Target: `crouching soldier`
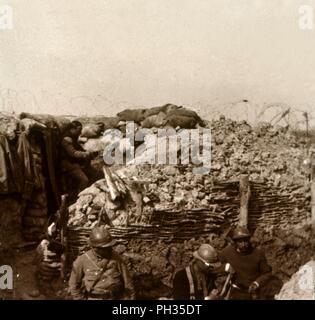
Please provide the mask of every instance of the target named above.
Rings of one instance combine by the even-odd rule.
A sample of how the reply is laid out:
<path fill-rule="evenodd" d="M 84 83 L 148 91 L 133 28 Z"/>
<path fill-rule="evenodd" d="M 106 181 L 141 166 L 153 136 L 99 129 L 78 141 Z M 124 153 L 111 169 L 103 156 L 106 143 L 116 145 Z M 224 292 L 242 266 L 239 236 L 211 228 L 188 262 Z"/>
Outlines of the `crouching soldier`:
<path fill-rule="evenodd" d="M 135 299 L 135 292 L 133 284 L 127 269 L 121 258 L 112 248 L 115 243 L 109 232 L 103 227 L 95 227 L 90 233 L 89 245 L 93 248 L 77 258 L 74 262 L 69 282 L 70 291 L 73 299 L 76 300 L 86 299 L 93 300 L 117 300 L 125 298 L 131 299 Z"/>
<path fill-rule="evenodd" d="M 268 282 L 271 276 L 271 267 L 268 265 L 263 251 L 253 247 L 250 242 L 251 235 L 247 229 L 239 226 L 233 232 L 232 237 L 234 244 L 230 245 L 223 249 L 219 256 L 222 263 L 227 263 L 231 265 L 233 272 L 230 295 L 229 299 L 242 300 L 250 300 L 259 298 L 259 289 Z"/>
<path fill-rule="evenodd" d="M 63 187 L 65 192 L 70 189 L 73 192 L 70 192 L 70 201 L 74 200 L 77 194 L 88 186 L 90 182 L 96 180 L 97 172 L 91 167 L 91 160 L 97 156 L 98 152 L 91 152 L 84 150 L 78 141 L 80 135 L 82 131 L 82 124 L 77 121 L 73 121 L 67 125 L 65 134 L 61 142 L 61 170 L 63 182 Z M 69 180 L 71 180 L 72 184 L 68 185 Z"/>
<path fill-rule="evenodd" d="M 193 258 L 192 263 L 185 268 L 178 271 L 175 275 L 173 282 L 173 298 L 176 300 L 194 300 L 213 299 L 218 294 L 215 283 L 217 275 L 214 271 L 221 266 L 216 250 L 210 244 L 202 244 L 197 251 L 193 252 Z"/>

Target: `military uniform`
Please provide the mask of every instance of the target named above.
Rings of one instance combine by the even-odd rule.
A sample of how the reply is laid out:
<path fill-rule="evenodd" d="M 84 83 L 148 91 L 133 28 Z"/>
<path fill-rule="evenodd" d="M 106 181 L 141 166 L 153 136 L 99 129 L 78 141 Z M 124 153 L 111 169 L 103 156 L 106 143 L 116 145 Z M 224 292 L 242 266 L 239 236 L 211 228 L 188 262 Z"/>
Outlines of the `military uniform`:
<path fill-rule="evenodd" d="M 124 263 L 115 251 L 113 251 L 111 257 L 107 259 L 99 257 L 95 254 L 93 250 L 89 250 L 89 251 L 78 257 L 74 263 L 69 282 L 69 285 L 72 297 L 76 300 L 87 299 L 100 299 L 105 300 L 120 299 L 124 298 L 125 293 L 129 299 L 135 299 L 135 290 L 127 269 Z M 99 279 L 91 290 L 95 280 L 99 278 Z"/>
<path fill-rule="evenodd" d="M 204 299 L 211 294 L 212 290 L 216 289 L 215 281 L 217 276 L 216 270 L 221 265 L 218 261 L 218 256 L 216 251 L 210 244 L 203 244 L 193 253 L 194 261 L 184 269 L 179 270 L 175 275 L 173 282 L 173 296 L 175 300 L 187 300 Z"/>
<path fill-rule="evenodd" d="M 65 192 L 69 192 L 69 201 L 71 202 L 75 199 L 77 194 L 81 191 L 88 187 L 90 181 L 96 181 L 97 175 L 95 170 L 91 167 L 90 160 L 94 157 L 95 153 L 91 152 L 85 151 L 75 138 L 69 136 L 63 138 L 61 144 L 62 148 L 61 155 L 61 171 L 63 175 L 63 188 Z"/>
<path fill-rule="evenodd" d="M 62 154 L 61 152 L 62 162 L 61 160 L 62 171 L 71 175 L 75 181 L 79 183 L 79 189 L 84 189 L 88 184 L 88 179 L 86 175 L 82 169 L 88 163 L 91 158 L 91 153 L 84 150 L 74 138 L 67 136 L 63 138 L 61 145 L 62 147 Z"/>
<path fill-rule="evenodd" d="M 176 300 L 202 300 L 211 293 L 212 289 L 216 289 L 215 281 L 216 275 L 210 272 L 202 277 L 197 275 L 194 270 L 191 264 L 188 268 L 179 270 L 175 275 L 173 283 L 173 298 Z M 191 275 L 191 281 L 189 278 L 189 270 Z M 191 285 L 193 286 L 193 296 L 192 294 Z M 190 281 L 192 282 L 190 285 Z"/>

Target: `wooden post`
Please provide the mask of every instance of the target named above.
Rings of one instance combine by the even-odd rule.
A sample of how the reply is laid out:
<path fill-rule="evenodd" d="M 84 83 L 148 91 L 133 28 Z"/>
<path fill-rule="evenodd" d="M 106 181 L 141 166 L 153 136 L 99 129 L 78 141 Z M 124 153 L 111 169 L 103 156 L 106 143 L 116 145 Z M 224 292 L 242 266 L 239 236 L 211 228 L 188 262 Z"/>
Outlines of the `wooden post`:
<path fill-rule="evenodd" d="M 311 183 L 311 216 L 312 222 L 313 236 L 315 233 L 315 181 L 314 179 Z"/>
<path fill-rule="evenodd" d="M 240 181 L 240 212 L 238 220 L 238 225 L 248 228 L 248 213 L 249 201 L 251 193 L 250 189 L 249 180 L 249 176 L 247 175 L 242 175 Z"/>

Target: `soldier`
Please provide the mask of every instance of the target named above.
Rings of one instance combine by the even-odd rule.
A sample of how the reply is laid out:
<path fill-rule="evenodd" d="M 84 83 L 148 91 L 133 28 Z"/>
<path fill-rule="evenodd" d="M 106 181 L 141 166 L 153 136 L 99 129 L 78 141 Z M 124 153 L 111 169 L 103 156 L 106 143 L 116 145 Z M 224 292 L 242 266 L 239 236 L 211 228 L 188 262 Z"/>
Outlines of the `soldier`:
<path fill-rule="evenodd" d="M 121 258 L 112 248 L 115 243 L 108 230 L 102 226 L 93 228 L 90 235 L 89 245 L 93 248 L 77 258 L 74 262 L 69 282 L 70 291 L 74 300 L 88 299 L 91 300 L 118 300 L 124 298 L 135 299 L 135 292 L 133 284 L 127 269 Z"/>
<path fill-rule="evenodd" d="M 78 139 L 82 131 L 82 124 L 78 121 L 72 121 L 67 127 L 65 135 L 61 143 L 62 150 L 61 155 L 61 165 L 62 173 L 66 174 L 66 177 L 73 180 L 73 185 L 69 189 L 73 189 L 74 185 L 77 190 L 76 194 L 71 194 L 70 197 L 73 198 L 77 193 L 81 191 L 87 187 L 89 183 L 89 176 L 96 175 L 90 165 L 90 160 L 94 158 L 98 153 L 85 151 L 82 147 L 78 142 Z"/>
<path fill-rule="evenodd" d="M 257 299 L 259 296 L 259 289 L 268 282 L 271 276 L 271 268 L 267 263 L 264 253 L 260 250 L 252 247 L 250 240 L 251 236 L 248 230 L 243 227 L 239 226 L 234 229 L 232 237 L 234 244 L 230 245 L 223 249 L 219 256 L 222 263 L 229 263 L 234 271 L 234 274 L 232 280 L 232 285 L 230 295 L 230 299 L 241 300 L 248 300 Z"/>
<path fill-rule="evenodd" d="M 36 266 L 36 271 L 35 275 L 38 285 L 39 291 L 48 297 L 52 297 L 59 298 L 64 295 L 63 288 L 63 283 L 61 275 L 61 270 L 62 266 L 61 264 L 62 246 L 57 237 L 57 228 L 55 223 L 52 223 L 47 229 L 46 236 L 40 243 L 37 248 L 35 256 L 33 262 Z"/>
<path fill-rule="evenodd" d="M 191 264 L 184 269 L 179 270 L 175 275 L 173 282 L 173 296 L 175 300 L 189 300 L 210 298 L 209 296 L 217 294 L 215 283 L 216 276 L 213 270 L 218 268 L 221 265 L 218 260 L 218 256 L 216 251 L 210 244 L 202 244 L 197 251 L 192 254 L 194 258 Z"/>

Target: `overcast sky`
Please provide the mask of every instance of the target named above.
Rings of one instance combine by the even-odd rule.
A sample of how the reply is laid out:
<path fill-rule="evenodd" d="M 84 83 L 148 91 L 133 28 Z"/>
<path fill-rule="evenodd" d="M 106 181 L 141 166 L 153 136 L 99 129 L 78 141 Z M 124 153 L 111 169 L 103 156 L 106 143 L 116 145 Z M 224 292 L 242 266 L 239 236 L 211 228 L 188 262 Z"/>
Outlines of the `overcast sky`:
<path fill-rule="evenodd" d="M 315 1 L 307 0 L 70 0 L 0 0 L 0 4 L 9 4 L 13 10 L 13 30 L 0 30 L 0 92 L 0 108 L 7 111 L 22 111 L 71 114 L 112 114 L 126 106 L 153 106 L 171 103 L 189 106 L 193 105 L 206 115 L 213 105 L 238 105 L 239 100 L 248 99 L 250 108 L 263 104 L 280 103 L 310 111 L 315 101 L 315 30 L 299 30 L 299 5 L 311 4 L 315 13 Z"/>

